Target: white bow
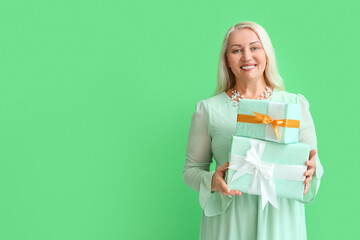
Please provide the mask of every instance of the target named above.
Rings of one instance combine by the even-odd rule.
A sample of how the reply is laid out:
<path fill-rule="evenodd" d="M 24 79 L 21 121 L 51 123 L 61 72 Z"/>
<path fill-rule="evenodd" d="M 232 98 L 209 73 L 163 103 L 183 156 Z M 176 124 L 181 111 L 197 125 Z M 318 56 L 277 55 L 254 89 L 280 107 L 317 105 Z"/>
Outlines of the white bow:
<path fill-rule="evenodd" d="M 265 146 L 265 142 L 254 139 L 250 139 L 250 148 L 247 152 L 245 157 L 232 153 L 229 168 L 236 171 L 231 180 L 230 183 L 234 181 L 238 178 L 245 174 L 251 174 L 252 178 L 250 181 L 248 188 L 248 193 L 253 194 L 262 195 L 262 208 L 264 209 L 265 205 L 269 202 L 276 208 L 278 208 L 277 197 L 276 199 L 275 183 L 273 182 L 274 164 L 266 162 L 261 160 Z"/>

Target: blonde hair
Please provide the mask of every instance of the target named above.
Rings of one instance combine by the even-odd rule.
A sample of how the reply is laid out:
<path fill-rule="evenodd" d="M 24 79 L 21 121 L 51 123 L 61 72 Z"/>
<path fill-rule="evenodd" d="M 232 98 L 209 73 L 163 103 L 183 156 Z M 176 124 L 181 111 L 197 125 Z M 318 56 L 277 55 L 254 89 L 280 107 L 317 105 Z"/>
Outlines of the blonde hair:
<path fill-rule="evenodd" d="M 231 27 L 227 32 L 225 36 L 220 54 L 218 67 L 217 82 L 217 87 L 215 93 L 215 95 L 231 88 L 235 85 L 235 77 L 231 70 L 227 66 L 226 54 L 227 52 L 229 35 L 233 32 L 242 28 L 249 28 L 255 32 L 258 36 L 261 42 L 267 57 L 267 64 L 265 68 L 264 74 L 266 84 L 271 86 L 279 90 L 285 90 L 283 80 L 280 75 L 278 71 L 276 63 L 274 50 L 269 37 L 267 33 L 263 27 L 256 23 L 248 21 L 249 22 L 241 22 Z"/>

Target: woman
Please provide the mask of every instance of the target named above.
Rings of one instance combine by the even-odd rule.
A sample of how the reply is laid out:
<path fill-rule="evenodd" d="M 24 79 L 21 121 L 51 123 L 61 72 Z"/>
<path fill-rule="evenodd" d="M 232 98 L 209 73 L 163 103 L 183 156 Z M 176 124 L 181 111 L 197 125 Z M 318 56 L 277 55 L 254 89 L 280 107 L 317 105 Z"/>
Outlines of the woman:
<path fill-rule="evenodd" d="M 199 192 L 200 202 L 203 209 L 200 233 L 200 239 L 213 240 L 225 240 L 229 239 L 246 240 L 302 240 L 306 239 L 306 230 L 304 204 L 298 201 L 278 197 L 279 210 L 268 204 L 263 211 L 260 196 L 243 193 L 237 190 L 229 190 L 224 178 L 228 166 L 231 138 L 235 134 L 237 113 L 237 104 L 240 98 L 300 103 L 302 112 L 299 133 L 299 141 L 309 144 L 311 148 L 309 159 L 306 163 L 308 169 L 305 173 L 304 201 L 309 202 L 314 198 L 318 190 L 323 170 L 316 152 L 317 142 L 314 125 L 309 110 L 309 104 L 303 95 L 285 92 L 282 79 L 277 70 L 274 53 L 271 42 L 265 30 L 259 25 L 253 22 L 241 22 L 230 28 L 225 37 L 220 56 L 218 71 L 218 84 L 215 96 L 198 102 L 192 120 L 188 138 L 186 161 L 183 172 L 184 181 L 190 187 Z M 213 157 L 216 163 L 216 171 L 208 172 Z"/>

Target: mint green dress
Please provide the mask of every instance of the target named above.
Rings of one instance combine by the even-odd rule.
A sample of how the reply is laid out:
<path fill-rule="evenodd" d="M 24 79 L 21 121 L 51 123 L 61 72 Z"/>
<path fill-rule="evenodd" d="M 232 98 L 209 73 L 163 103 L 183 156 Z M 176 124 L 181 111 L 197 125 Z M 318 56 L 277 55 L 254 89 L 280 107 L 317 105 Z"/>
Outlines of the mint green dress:
<path fill-rule="evenodd" d="M 225 196 L 216 191 L 211 193 L 211 183 L 214 172 L 208 170 L 213 158 L 218 166 L 224 165 L 229 159 L 231 137 L 235 134 L 237 114 L 237 106 L 233 105 L 233 100 L 224 92 L 217 95 L 201 101 L 197 103 L 195 112 L 192 117 L 191 125 L 188 137 L 186 160 L 183 171 L 183 177 L 186 185 L 199 192 L 200 205 L 203 209 L 200 228 L 200 240 L 307 240 L 304 203 L 284 198 L 278 198 L 279 210 L 268 204 L 262 211 L 261 196 L 245 194 L 238 196 Z M 301 103 L 302 111 L 299 133 L 299 141 L 309 144 L 312 149 L 317 149 L 317 140 L 313 121 L 309 109 L 309 102 L 300 94 L 293 94 L 275 89 L 269 100 L 277 101 Z M 317 194 L 323 172 L 323 168 L 316 154 L 316 173 L 310 183 L 309 191 L 304 198 L 304 202 L 311 202 Z"/>

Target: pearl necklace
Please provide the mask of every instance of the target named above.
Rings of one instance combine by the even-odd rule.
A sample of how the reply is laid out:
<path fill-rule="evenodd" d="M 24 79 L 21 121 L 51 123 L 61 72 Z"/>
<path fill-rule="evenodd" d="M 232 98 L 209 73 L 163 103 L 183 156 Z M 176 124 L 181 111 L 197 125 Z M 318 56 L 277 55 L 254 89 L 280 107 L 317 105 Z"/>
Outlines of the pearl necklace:
<path fill-rule="evenodd" d="M 265 89 L 263 92 L 257 99 L 258 100 L 267 100 L 271 95 L 273 91 L 267 85 Z M 239 101 L 239 99 L 244 99 L 244 95 L 240 94 L 241 93 L 234 89 L 232 92 L 232 100 L 234 101 L 234 105 L 237 106 Z"/>

